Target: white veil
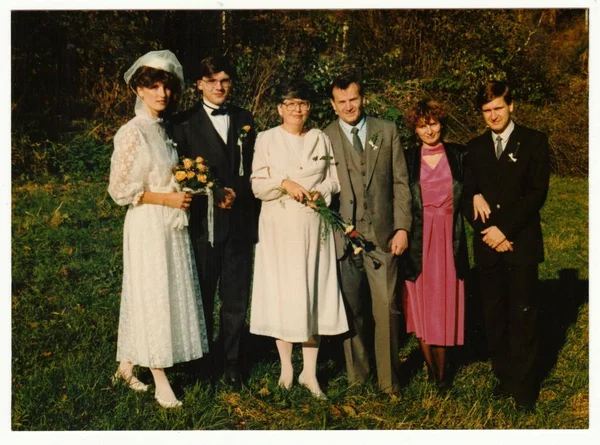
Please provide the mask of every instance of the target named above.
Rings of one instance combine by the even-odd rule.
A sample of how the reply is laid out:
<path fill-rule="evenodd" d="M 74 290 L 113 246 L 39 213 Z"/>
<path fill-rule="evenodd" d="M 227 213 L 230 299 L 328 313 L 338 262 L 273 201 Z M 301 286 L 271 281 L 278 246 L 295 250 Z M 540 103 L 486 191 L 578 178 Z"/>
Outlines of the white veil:
<path fill-rule="evenodd" d="M 147 66 L 152 68 L 159 69 L 175 74 L 178 78 L 183 88 L 184 81 L 183 70 L 182 66 L 175 55 L 170 50 L 159 50 L 157 51 L 151 51 L 142 56 L 134 62 L 134 64 L 125 72 L 124 77 L 125 82 L 129 85 L 130 80 L 137 69 L 143 66 Z M 143 102 L 137 94 L 137 91 L 133 90 L 137 95 L 135 109 L 137 115 L 144 110 L 145 106 Z"/>

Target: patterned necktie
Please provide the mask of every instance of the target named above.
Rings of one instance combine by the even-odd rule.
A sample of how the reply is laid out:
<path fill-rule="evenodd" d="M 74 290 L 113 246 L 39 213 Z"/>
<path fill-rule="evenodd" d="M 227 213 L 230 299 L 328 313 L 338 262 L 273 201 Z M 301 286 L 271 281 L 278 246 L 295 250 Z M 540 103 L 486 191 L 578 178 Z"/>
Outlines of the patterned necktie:
<path fill-rule="evenodd" d="M 361 140 L 359 136 L 358 135 L 358 131 L 359 131 L 357 127 L 353 127 L 351 131 L 351 132 L 353 136 L 353 146 L 356 151 L 360 156 L 363 152 L 363 148 Z"/>
<path fill-rule="evenodd" d="M 496 155 L 497 159 L 499 159 L 502 153 L 503 149 L 502 142 L 502 138 L 499 136 L 497 136 L 496 141 Z"/>

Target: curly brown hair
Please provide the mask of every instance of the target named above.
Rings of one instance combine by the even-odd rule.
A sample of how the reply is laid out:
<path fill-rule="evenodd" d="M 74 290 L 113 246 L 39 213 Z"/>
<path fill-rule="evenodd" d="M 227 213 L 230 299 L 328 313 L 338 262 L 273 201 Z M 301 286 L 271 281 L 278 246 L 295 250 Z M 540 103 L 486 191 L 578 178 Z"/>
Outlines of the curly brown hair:
<path fill-rule="evenodd" d="M 419 101 L 415 104 L 409 112 L 406 118 L 406 123 L 409 128 L 414 131 L 421 122 L 439 121 L 443 129 L 445 128 L 448 115 L 446 108 L 443 104 L 432 99 L 427 98 Z"/>

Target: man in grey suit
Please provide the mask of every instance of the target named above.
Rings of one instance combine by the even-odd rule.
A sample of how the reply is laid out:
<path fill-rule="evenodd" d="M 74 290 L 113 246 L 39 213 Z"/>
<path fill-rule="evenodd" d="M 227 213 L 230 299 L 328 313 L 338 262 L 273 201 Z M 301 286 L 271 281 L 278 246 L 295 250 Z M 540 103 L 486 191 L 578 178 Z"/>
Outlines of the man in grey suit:
<path fill-rule="evenodd" d="M 364 101 L 363 87 L 358 77 L 350 75 L 336 78 L 330 87 L 331 104 L 339 118 L 330 124 L 324 131 L 330 137 L 337 166 L 341 190 L 334 204 L 344 219 L 351 222 L 371 245 L 372 250 L 356 255 L 342 234 L 336 233 L 336 251 L 339 263 L 341 285 L 351 328 L 350 335 L 344 342 L 348 382 L 364 383 L 371 373 L 370 358 L 373 352 L 377 370 L 379 388 L 386 393 L 399 393 L 398 366 L 399 315 L 396 306 L 396 289 L 398 270 L 398 257 L 408 248 L 407 234 L 411 224 L 411 202 L 405 158 L 396 125 L 392 122 L 365 116 L 362 109 Z"/>

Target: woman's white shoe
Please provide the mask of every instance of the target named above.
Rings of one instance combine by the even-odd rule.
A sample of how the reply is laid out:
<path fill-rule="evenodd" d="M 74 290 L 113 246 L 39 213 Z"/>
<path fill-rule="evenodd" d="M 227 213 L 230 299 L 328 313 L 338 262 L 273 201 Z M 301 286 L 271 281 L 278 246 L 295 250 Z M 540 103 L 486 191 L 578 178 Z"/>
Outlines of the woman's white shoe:
<path fill-rule="evenodd" d="M 117 371 L 112 378 L 113 385 L 117 384 L 119 380 L 123 380 L 127 385 L 131 389 L 138 392 L 146 392 L 149 386 L 140 381 L 133 375 L 127 378 L 118 370 Z"/>
<path fill-rule="evenodd" d="M 293 384 L 293 377 L 291 380 L 287 381 L 281 378 L 278 381 L 278 386 L 286 390 L 290 390 L 292 388 Z"/>
<path fill-rule="evenodd" d="M 182 402 L 176 399 L 172 401 L 167 401 L 161 398 L 158 393 L 155 393 L 155 398 L 160 405 L 164 408 L 169 409 L 181 407 L 183 404 Z"/>
<path fill-rule="evenodd" d="M 316 388 L 315 388 L 308 384 L 304 378 L 303 374 L 301 373 L 298 377 L 298 383 L 308 389 L 314 397 L 320 400 L 328 400 L 326 394 L 322 391 L 318 385 L 318 381 Z"/>

